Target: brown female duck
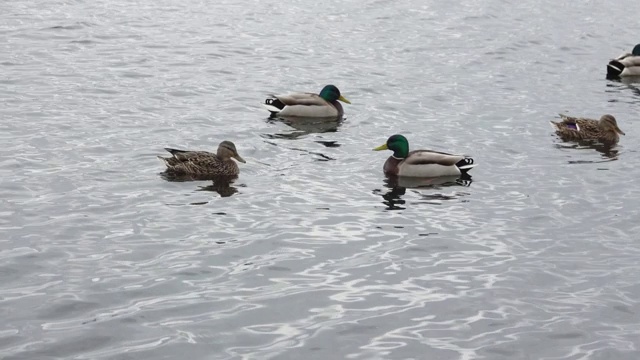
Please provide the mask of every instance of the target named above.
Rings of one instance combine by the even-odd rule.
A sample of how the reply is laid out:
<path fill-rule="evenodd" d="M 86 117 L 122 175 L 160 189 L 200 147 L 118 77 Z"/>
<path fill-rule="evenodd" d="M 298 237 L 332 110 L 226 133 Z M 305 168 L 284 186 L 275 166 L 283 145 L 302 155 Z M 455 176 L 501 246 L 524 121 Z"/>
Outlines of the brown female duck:
<path fill-rule="evenodd" d="M 625 133 L 618 127 L 616 119 L 612 115 L 606 114 L 602 116 L 599 120 L 571 117 L 566 115 L 560 114 L 562 121 L 558 122 L 550 121 L 559 137 L 566 141 L 594 140 L 608 144 L 616 144 L 619 140 L 618 134 L 625 135 Z"/>
<path fill-rule="evenodd" d="M 166 163 L 167 171 L 179 174 L 206 175 L 221 176 L 231 176 L 239 174 L 239 169 L 237 165 L 231 158 L 243 163 L 247 162 L 238 154 L 235 145 L 229 141 L 224 141 L 220 143 L 216 154 L 204 151 L 196 151 L 180 150 L 169 148 L 164 148 L 174 156 L 168 158 L 157 156 Z"/>

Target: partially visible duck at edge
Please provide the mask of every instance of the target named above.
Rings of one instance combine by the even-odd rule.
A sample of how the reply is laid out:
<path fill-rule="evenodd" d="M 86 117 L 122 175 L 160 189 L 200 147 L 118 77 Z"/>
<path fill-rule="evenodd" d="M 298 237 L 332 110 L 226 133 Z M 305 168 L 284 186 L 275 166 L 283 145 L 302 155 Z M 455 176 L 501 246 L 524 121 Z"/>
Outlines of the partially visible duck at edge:
<path fill-rule="evenodd" d="M 640 43 L 633 48 L 632 53 L 626 52 L 614 59 L 610 60 L 607 66 L 607 77 L 614 78 L 630 76 L 640 76 Z"/>

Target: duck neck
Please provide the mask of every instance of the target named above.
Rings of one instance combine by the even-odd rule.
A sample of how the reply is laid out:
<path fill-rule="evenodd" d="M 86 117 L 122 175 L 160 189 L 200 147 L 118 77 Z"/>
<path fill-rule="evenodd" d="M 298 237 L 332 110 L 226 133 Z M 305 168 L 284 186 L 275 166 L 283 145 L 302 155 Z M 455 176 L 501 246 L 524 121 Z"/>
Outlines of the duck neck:
<path fill-rule="evenodd" d="M 338 113 L 338 115 L 343 115 L 344 113 L 343 107 L 342 107 L 340 103 L 337 100 L 332 103 L 336 109 Z"/>
<path fill-rule="evenodd" d="M 619 138 L 618 134 L 614 131 L 616 130 L 606 130 L 603 135 L 604 140 L 608 142 L 617 142 Z"/>

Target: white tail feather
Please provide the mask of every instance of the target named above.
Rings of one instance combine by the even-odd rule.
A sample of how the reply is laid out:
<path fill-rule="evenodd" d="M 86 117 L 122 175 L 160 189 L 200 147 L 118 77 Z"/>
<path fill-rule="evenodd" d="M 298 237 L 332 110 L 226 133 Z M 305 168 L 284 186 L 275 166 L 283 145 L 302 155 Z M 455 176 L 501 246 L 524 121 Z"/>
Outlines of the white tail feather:
<path fill-rule="evenodd" d="M 467 164 L 469 165 L 465 165 L 458 167 L 460 170 L 470 169 L 476 166 L 478 164 Z"/>
<path fill-rule="evenodd" d="M 281 110 L 276 107 L 272 105 L 264 104 L 265 103 L 261 104 L 268 110 L 271 112 L 278 113 L 281 111 Z"/>

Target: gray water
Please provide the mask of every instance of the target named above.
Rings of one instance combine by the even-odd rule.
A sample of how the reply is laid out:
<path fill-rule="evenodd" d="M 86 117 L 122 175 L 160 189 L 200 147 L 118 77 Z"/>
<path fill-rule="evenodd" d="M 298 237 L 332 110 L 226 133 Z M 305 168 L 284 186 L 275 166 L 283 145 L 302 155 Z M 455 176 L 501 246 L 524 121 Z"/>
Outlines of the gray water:
<path fill-rule="evenodd" d="M 245 1 L 3 0 L 0 4 L 0 337 L 1 358 L 5 359 L 640 359 L 640 283 L 638 205 L 640 84 L 605 80 L 606 61 L 636 44 L 639 2 L 499 0 L 456 2 L 426 1 Z M 396 132 L 408 136 L 411 146 L 472 155 L 477 163 L 471 183 L 424 184 L 418 188 L 389 184 L 382 174 L 382 163 L 391 153 L 370 151 Z M 213 151 L 224 139 L 233 141 L 248 164 L 240 164 L 240 177 L 229 186 L 204 181 L 168 182 L 159 159 L 165 146 Z M 270 119 L 260 104 L 268 93 L 318 90 L 331 82 L 353 103 L 345 106 L 346 117 L 342 122 L 296 123 Z M 607 112 L 615 115 L 626 134 L 615 149 L 559 141 L 548 124 L 559 112 L 596 118 Z"/>

